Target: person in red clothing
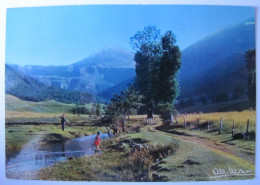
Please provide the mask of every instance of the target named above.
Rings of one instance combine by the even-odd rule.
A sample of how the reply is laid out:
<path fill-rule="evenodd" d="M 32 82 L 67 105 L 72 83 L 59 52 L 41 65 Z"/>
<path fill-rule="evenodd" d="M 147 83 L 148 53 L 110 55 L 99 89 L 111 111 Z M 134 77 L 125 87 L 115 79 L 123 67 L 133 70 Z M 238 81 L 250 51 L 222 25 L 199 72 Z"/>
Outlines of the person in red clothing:
<path fill-rule="evenodd" d="M 100 132 L 98 131 L 96 136 L 95 139 L 94 145 L 96 146 L 95 153 L 98 153 L 99 151 L 99 147 L 101 139 L 100 138 Z"/>

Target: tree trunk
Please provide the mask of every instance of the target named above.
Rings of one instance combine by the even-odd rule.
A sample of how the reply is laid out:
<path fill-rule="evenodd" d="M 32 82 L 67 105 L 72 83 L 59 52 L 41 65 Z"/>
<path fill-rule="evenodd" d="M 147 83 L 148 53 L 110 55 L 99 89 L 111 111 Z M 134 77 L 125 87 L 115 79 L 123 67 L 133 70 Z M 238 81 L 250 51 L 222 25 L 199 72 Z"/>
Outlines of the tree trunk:
<path fill-rule="evenodd" d="M 148 106 L 147 115 L 148 120 L 149 118 L 153 118 L 153 111 L 152 106 Z"/>

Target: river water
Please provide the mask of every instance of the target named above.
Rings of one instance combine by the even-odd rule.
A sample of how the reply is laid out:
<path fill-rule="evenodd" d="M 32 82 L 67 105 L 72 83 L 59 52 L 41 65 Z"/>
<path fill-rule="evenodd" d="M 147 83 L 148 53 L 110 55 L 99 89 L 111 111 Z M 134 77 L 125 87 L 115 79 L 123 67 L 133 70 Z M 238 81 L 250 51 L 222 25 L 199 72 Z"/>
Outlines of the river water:
<path fill-rule="evenodd" d="M 86 136 L 79 138 L 69 140 L 63 143 L 39 144 L 38 145 L 39 141 L 43 138 L 41 136 L 37 136 L 27 143 L 15 157 L 9 159 L 9 160 L 6 164 L 6 173 L 10 175 L 10 174 L 14 174 L 20 178 L 24 177 L 23 176 L 24 172 L 31 172 L 32 174 L 43 168 L 53 165 L 58 162 L 67 160 L 70 157 L 80 157 L 94 154 L 95 146 L 93 145 L 94 141 L 95 135 L 89 135 L 91 136 Z M 108 134 L 101 134 L 101 140 L 108 138 Z"/>

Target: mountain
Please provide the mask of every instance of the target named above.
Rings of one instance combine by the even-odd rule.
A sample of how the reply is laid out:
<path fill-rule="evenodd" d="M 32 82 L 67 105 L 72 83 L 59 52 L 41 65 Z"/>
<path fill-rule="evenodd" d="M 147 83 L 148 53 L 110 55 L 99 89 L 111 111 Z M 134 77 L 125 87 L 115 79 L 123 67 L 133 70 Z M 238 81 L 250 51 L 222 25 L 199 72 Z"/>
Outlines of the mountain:
<path fill-rule="evenodd" d="M 255 19 L 248 19 L 240 24 L 229 27 L 219 31 L 194 44 L 182 51 L 182 67 L 180 71 L 179 78 L 181 93 L 181 98 L 203 94 L 210 94 L 212 95 L 223 92 L 229 93 L 234 91 L 235 88 L 239 85 L 245 88 L 247 87 L 247 73 L 246 64 L 244 59 L 244 55 L 247 50 L 255 48 Z"/>
<path fill-rule="evenodd" d="M 203 94 L 214 96 L 223 92 L 231 94 L 239 85 L 246 90 L 247 84 L 247 79 L 248 73 L 246 68 L 246 64 L 244 60 L 244 55 L 247 50 L 255 48 L 255 19 L 249 19 L 239 24 L 235 25 L 218 31 L 198 42 L 194 44 L 182 51 L 182 66 L 179 73 L 180 93 L 180 98 L 196 96 Z M 13 77 L 11 84 L 22 84 L 23 89 L 19 92 L 18 89 L 11 88 L 6 90 L 9 92 L 18 92 L 18 97 L 29 98 L 46 91 L 40 89 L 50 89 L 48 88 L 59 89 L 69 90 L 63 92 L 71 92 L 73 91 L 89 93 L 94 96 L 107 99 L 111 98 L 114 93 L 117 93 L 126 88 L 126 84 L 135 77 L 135 65 L 133 54 L 120 48 L 111 47 L 103 50 L 89 57 L 70 65 L 56 66 L 44 66 L 30 65 L 24 66 L 12 65 L 20 74 L 16 77 L 19 79 L 16 83 Z M 24 79 L 20 76 L 28 75 Z"/>
<path fill-rule="evenodd" d="M 19 66 L 13 66 L 20 71 L 37 79 L 45 84 L 50 86 L 76 91 L 88 92 L 94 95 L 96 95 L 117 84 L 134 76 L 135 74 L 135 64 L 131 53 L 119 48 L 111 47 L 99 52 L 85 59 L 70 65 L 64 66 L 44 66 L 28 65 L 23 67 Z"/>
<path fill-rule="evenodd" d="M 23 100 L 35 101 L 37 102 L 42 101 L 48 99 L 52 99 L 60 102 L 69 103 L 87 103 L 92 102 L 94 101 L 94 97 L 89 94 L 90 93 L 65 90 L 59 88 L 51 87 L 43 83 L 32 77 L 21 72 L 14 68 L 9 65 L 5 64 L 5 93 L 8 94 L 12 95 L 19 98 Z"/>
<path fill-rule="evenodd" d="M 99 96 L 105 99 L 110 100 L 113 96 L 115 94 L 119 94 L 121 90 L 122 91 L 126 89 L 127 89 L 127 84 L 131 83 L 134 79 L 134 77 L 133 77 L 131 78 L 130 78 L 126 80 L 122 81 L 124 82 L 119 83 L 114 86 L 111 87 L 99 94 Z"/>
<path fill-rule="evenodd" d="M 74 64 L 73 65 L 73 66 L 77 66 L 79 67 L 84 66 L 89 68 L 93 67 L 104 68 L 134 68 L 135 66 L 135 64 L 133 58 L 134 57 L 133 54 L 123 49 L 115 47 L 108 47 L 110 48 L 106 48 L 95 54 L 85 59 Z"/>

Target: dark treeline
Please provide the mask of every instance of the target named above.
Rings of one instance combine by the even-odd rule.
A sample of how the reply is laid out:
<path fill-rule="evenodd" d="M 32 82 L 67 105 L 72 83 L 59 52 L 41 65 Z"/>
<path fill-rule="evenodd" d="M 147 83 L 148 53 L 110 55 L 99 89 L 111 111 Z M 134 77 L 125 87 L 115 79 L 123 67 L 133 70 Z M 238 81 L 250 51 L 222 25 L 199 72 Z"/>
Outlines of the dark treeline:
<path fill-rule="evenodd" d="M 248 79 L 248 94 L 249 102 L 250 106 L 254 109 L 256 108 L 256 60 L 255 56 L 256 50 L 254 49 L 250 49 L 246 52 L 245 56 L 245 60 L 247 64 L 248 74 L 249 72 Z"/>

